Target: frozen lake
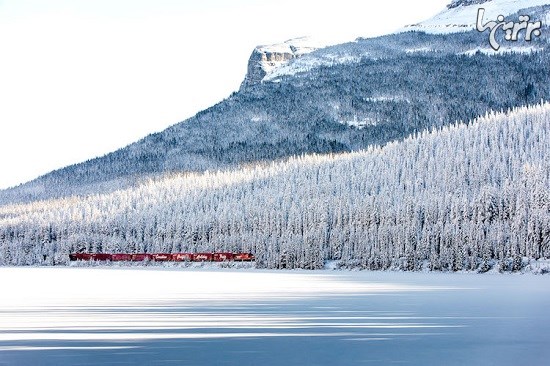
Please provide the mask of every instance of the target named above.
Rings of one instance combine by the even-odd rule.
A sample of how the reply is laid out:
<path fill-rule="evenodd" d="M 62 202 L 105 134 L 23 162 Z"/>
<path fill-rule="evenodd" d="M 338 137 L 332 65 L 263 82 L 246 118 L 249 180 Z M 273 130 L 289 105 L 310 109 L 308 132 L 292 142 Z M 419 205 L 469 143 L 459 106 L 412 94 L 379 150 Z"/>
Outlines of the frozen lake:
<path fill-rule="evenodd" d="M 289 272 L 144 268 L 0 268 L 0 365 L 357 365 L 550 365 L 550 277 L 529 275 L 488 275 L 303 271 Z"/>

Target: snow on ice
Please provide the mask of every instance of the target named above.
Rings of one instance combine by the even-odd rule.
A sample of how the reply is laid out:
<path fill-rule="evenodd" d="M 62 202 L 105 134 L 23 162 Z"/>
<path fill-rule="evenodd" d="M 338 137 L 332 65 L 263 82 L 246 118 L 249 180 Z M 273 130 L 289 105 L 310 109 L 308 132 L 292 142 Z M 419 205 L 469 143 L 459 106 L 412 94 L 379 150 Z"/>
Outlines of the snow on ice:
<path fill-rule="evenodd" d="M 419 273 L 270 271 L 155 268 L 0 268 L 0 292 L 0 365 L 116 364 L 121 365 L 181 364 L 204 365 L 339 365 L 403 363 L 411 365 L 543 365 L 550 358 L 550 335 L 547 331 L 550 324 L 546 306 L 550 301 L 550 287 L 546 276 L 522 275 L 487 275 Z"/>

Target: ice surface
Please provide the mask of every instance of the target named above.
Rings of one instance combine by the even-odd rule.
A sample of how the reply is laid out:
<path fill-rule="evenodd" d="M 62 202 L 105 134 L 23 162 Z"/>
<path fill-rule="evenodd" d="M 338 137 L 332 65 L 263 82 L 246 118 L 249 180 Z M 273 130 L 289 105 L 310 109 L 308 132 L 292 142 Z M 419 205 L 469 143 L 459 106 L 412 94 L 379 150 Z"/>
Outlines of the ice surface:
<path fill-rule="evenodd" d="M 0 365 L 142 365 L 167 364 L 190 365 L 355 365 L 363 364 L 454 365 L 543 365 L 550 357 L 550 339 L 547 306 L 550 301 L 550 288 L 547 276 L 348 272 L 332 271 L 309 272 L 303 271 L 288 272 L 151 268 L 100 268 L 0 268 Z"/>

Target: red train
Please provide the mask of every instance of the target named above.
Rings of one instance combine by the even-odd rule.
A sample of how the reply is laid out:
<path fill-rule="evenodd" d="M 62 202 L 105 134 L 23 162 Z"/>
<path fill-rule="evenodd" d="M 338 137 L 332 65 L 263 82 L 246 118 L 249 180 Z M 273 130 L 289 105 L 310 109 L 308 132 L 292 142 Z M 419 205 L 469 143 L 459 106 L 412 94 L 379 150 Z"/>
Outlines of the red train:
<path fill-rule="evenodd" d="M 249 262 L 255 260 L 254 254 L 249 253 L 204 252 L 206 253 L 153 253 L 149 254 L 145 253 L 138 253 L 134 254 L 122 253 L 111 254 L 103 253 L 73 253 L 69 254 L 70 261 L 106 261 L 119 262 L 124 261 L 141 262 L 145 261 L 162 262 L 221 262 L 234 261 Z"/>

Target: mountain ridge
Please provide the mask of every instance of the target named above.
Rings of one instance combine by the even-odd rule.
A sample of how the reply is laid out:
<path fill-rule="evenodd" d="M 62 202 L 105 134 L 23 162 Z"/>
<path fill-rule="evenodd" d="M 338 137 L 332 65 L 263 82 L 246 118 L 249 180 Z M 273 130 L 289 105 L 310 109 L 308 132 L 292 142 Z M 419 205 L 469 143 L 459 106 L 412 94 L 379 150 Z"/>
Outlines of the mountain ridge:
<path fill-rule="evenodd" d="M 188 119 L 109 154 L 51 172 L 32 181 L 0 192 L 0 204 L 31 201 L 71 195 L 84 195 L 110 191 L 140 183 L 142 179 L 171 172 L 215 170 L 258 161 L 270 161 L 308 153 L 326 153 L 356 150 L 401 139 L 412 133 L 462 120 L 472 119 L 491 110 L 504 110 L 522 104 L 532 104 L 550 98 L 548 52 L 535 52 L 548 49 L 548 33 L 530 43 L 520 42 L 513 44 L 521 49 L 536 47 L 534 52 L 525 55 L 515 54 L 491 58 L 477 52 L 488 47 L 486 35 L 473 31 L 456 34 L 427 34 L 423 32 L 405 32 L 332 46 L 306 53 L 279 67 L 260 83 L 247 83 L 226 99 Z M 492 74 L 484 68 L 490 68 L 499 74 Z M 535 11 L 547 12 L 550 6 Z"/>

